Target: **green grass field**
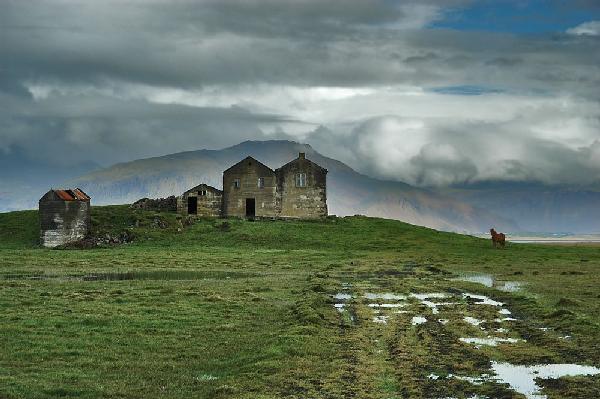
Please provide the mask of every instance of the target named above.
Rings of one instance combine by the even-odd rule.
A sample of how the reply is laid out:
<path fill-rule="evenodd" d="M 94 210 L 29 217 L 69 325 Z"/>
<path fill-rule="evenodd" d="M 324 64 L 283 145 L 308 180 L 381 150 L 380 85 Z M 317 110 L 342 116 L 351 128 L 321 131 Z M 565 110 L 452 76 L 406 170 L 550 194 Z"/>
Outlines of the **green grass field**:
<path fill-rule="evenodd" d="M 524 398 L 499 381 L 468 381 L 490 372 L 494 361 L 523 365 L 561 363 L 600 366 L 600 247 L 511 244 L 504 250 L 494 250 L 488 240 L 431 230 L 394 221 L 362 217 L 330 218 L 320 222 L 227 220 L 200 220 L 179 232 L 175 215 L 130 210 L 127 206 L 93 207 L 94 234 L 114 234 L 130 228 L 137 238 L 130 244 L 90 250 L 47 250 L 37 246 L 38 224 L 35 210 L 0 214 L 0 398 L 16 398 L 396 398 L 442 398 L 453 397 Z M 536 381 L 549 398 L 600 398 L 600 374 Z M 467 273 L 488 273 L 499 282 L 514 281 L 523 284 L 521 291 L 507 292 L 454 278 Z M 504 304 L 516 320 L 502 321 L 496 307 L 476 304 L 463 293 L 486 295 Z M 514 340 L 493 346 L 464 343 L 458 338 L 493 336 Z M 452 303 L 434 309 L 412 294 L 445 293 L 449 298 L 429 300 Z M 403 300 L 364 297 L 367 293 L 404 295 Z M 169 228 L 156 228 L 156 218 L 165 221 Z M 483 322 L 476 326 L 465 321 L 466 316 Z M 424 323 L 415 323 L 415 316 L 424 316 Z M 337 292 L 349 295 L 335 299 Z"/>

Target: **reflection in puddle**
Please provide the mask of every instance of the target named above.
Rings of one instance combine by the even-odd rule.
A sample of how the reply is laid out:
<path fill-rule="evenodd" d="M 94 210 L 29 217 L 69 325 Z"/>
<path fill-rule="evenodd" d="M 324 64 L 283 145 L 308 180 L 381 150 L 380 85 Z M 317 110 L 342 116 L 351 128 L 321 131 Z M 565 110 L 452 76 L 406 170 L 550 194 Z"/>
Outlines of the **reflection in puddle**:
<path fill-rule="evenodd" d="M 367 305 L 372 308 L 395 308 L 404 307 L 408 305 L 403 303 L 388 304 L 390 303 L 379 304 L 375 303 L 371 303 Z"/>
<path fill-rule="evenodd" d="M 517 321 L 517 319 L 515 318 L 510 317 L 507 317 L 503 318 L 497 318 L 493 320 L 496 322 L 501 323 L 505 321 Z"/>
<path fill-rule="evenodd" d="M 349 300 L 352 298 L 351 294 L 345 293 L 338 293 L 334 295 L 334 299 L 341 300 Z"/>
<path fill-rule="evenodd" d="M 514 292 L 518 291 L 525 285 L 521 282 L 515 281 L 498 281 L 490 274 L 469 274 L 452 279 L 456 281 L 460 281 L 471 282 L 481 284 L 487 287 L 496 289 L 507 292 Z"/>
<path fill-rule="evenodd" d="M 469 344 L 473 344 L 477 347 L 484 345 L 487 346 L 496 346 L 500 343 L 511 343 L 524 342 L 524 340 L 517 339 L 513 338 L 499 338 L 495 337 L 479 338 L 474 337 L 472 338 L 459 338 L 460 341 Z"/>
<path fill-rule="evenodd" d="M 380 294 L 372 293 L 365 293 L 364 296 L 366 298 L 372 300 L 380 299 L 385 300 L 403 300 L 407 298 L 406 296 L 394 294 L 392 293 L 378 293 Z"/>
<path fill-rule="evenodd" d="M 503 286 L 501 286 L 495 287 L 502 291 L 509 292 L 516 292 L 522 289 L 523 283 L 514 281 L 507 281 L 509 282 L 505 282 Z"/>
<path fill-rule="evenodd" d="M 468 293 L 463 293 L 463 297 L 466 299 L 468 298 L 476 300 L 475 304 L 480 305 L 501 306 L 503 305 L 503 303 L 498 301 L 496 301 L 484 295 L 480 295 Z"/>
<path fill-rule="evenodd" d="M 454 305 L 457 303 L 447 302 L 443 302 L 437 303 L 426 300 L 422 300 L 421 303 L 426 306 L 430 308 L 432 312 L 432 314 L 438 314 L 439 312 L 439 307 L 441 306 Z"/>
<path fill-rule="evenodd" d="M 444 293 L 431 293 L 417 294 L 414 293 L 410 294 L 411 297 L 416 298 L 422 301 L 428 299 L 442 299 L 447 298 L 451 295 Z"/>
<path fill-rule="evenodd" d="M 474 326 L 478 326 L 483 323 L 485 322 L 483 321 L 470 316 L 465 316 L 463 320 L 468 323 Z"/>
<path fill-rule="evenodd" d="M 508 363 L 502 363 L 492 362 L 492 368 L 496 375 L 493 379 L 499 382 L 506 383 L 515 391 L 524 395 L 529 399 L 542 399 L 547 397 L 540 393 L 540 388 L 535 381 L 536 378 L 547 379 L 556 379 L 565 376 L 595 375 L 600 373 L 600 369 L 595 367 L 572 364 L 555 364 L 528 366 L 513 365 Z"/>

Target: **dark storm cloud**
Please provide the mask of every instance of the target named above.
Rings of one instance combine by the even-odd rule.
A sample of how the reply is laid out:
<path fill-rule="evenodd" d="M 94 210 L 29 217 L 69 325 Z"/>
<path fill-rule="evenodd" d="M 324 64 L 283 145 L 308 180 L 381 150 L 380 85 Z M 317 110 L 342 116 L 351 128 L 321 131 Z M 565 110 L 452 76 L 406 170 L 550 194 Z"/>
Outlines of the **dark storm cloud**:
<path fill-rule="evenodd" d="M 262 135 L 261 124 L 280 124 L 294 122 L 283 116 L 251 113 L 239 107 L 222 108 L 196 107 L 173 104 L 154 104 L 138 100 L 120 100 L 112 98 L 95 96 L 53 96 L 46 99 L 34 102 L 30 100 L 0 100 L 3 109 L 9 111 L 11 116 L 3 118 L 2 128 L 4 139 L 1 147 L 8 151 L 12 148 L 18 148 L 32 159 L 40 159 L 65 164 L 93 159 L 106 164 L 124 160 L 150 156 L 163 153 L 176 152 L 186 148 L 219 147 L 229 143 Z"/>
<path fill-rule="evenodd" d="M 545 85 L 557 75 L 552 73 L 541 79 L 537 73 L 541 68 L 568 70 L 572 85 L 582 90 L 598 79 L 598 56 L 593 56 L 599 42 L 585 38 L 525 38 L 509 35 L 416 29 L 443 15 L 443 7 L 457 6 L 465 2 L 430 1 L 410 2 L 343 0 L 327 2 L 316 0 L 292 1 L 219 1 L 134 2 L 34 2 L 7 1 L 0 5 L 3 39 L 0 43 L 5 68 L 30 81 L 54 79 L 63 84 L 76 81 L 99 85 L 111 80 L 187 88 L 214 84 L 227 85 L 263 83 L 300 85 L 349 86 L 387 85 L 400 82 L 422 85 L 439 85 L 450 79 L 456 84 L 473 83 L 462 80 L 489 81 L 492 75 L 497 84 L 510 85 L 533 81 L 538 86 Z M 524 58 L 530 60 L 513 72 L 505 74 L 494 70 L 505 67 L 496 60 Z M 591 66 L 597 71 L 591 76 L 581 69 Z"/>

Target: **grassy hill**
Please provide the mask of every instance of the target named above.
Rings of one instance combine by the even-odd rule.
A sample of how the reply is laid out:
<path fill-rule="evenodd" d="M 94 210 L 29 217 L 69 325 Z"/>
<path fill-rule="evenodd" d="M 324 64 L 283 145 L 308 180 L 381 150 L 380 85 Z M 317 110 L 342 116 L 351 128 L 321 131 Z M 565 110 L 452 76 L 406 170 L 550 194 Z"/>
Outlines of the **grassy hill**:
<path fill-rule="evenodd" d="M 516 364 L 569 363 L 600 365 L 599 337 L 600 319 L 600 247 L 576 246 L 509 245 L 506 250 L 494 250 L 488 240 L 432 230 L 391 220 L 362 217 L 331 218 L 321 221 L 256 221 L 203 219 L 183 228 L 174 214 L 130 210 L 127 206 L 93 207 L 94 235 L 116 235 L 127 229 L 137 238 L 133 243 L 87 250 L 48 250 L 37 246 L 37 212 L 31 211 L 0 214 L 0 397 L 16 398 L 95 397 L 234 398 L 403 398 L 441 397 L 518 397 L 507 385 L 489 380 L 477 385 L 451 376 L 475 377 L 489 372 L 494 360 Z M 546 380 L 538 384 L 549 397 L 592 398 L 600 389 L 599 375 Z M 467 273 L 485 273 L 500 283 L 516 281 L 524 285 L 520 291 L 510 292 L 454 279 Z M 498 308 L 473 303 L 464 293 L 484 295 L 503 303 L 515 321 L 498 321 Z M 513 343 L 476 347 L 459 340 L 463 337 L 497 335 L 517 340 Z M 414 294 L 443 293 L 452 305 L 440 305 L 436 312 Z M 484 321 L 477 327 L 464 321 L 467 316 Z M 407 296 L 400 301 L 386 299 L 385 293 Z M 414 316 L 422 316 L 426 322 L 414 324 Z"/>

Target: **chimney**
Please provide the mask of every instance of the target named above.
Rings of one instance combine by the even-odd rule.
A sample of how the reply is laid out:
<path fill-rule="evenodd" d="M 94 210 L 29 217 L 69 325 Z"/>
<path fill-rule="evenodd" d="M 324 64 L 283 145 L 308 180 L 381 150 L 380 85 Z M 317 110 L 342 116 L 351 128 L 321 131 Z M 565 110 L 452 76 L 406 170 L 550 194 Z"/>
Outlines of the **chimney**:
<path fill-rule="evenodd" d="M 300 152 L 299 155 L 299 159 L 305 159 L 305 154 L 304 152 Z"/>

